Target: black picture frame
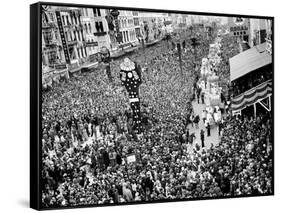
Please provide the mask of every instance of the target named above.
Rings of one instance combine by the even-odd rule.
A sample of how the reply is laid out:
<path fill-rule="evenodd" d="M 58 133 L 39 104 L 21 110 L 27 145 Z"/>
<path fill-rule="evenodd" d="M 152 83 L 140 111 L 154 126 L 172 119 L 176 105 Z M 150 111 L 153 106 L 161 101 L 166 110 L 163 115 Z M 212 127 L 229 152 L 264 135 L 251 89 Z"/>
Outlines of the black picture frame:
<path fill-rule="evenodd" d="M 77 208 L 94 207 L 141 204 L 152 203 L 159 203 L 174 202 L 198 200 L 222 199 L 244 197 L 269 196 L 274 195 L 274 114 L 274 17 L 270 16 L 249 15 L 200 12 L 185 11 L 169 10 L 142 8 L 121 7 L 98 5 L 77 4 L 67 3 L 43 2 L 39 2 L 34 4 L 30 5 L 30 207 L 37 210 L 62 209 Z M 63 206 L 46 207 L 42 206 L 42 179 L 41 175 L 42 167 L 42 141 L 41 143 L 42 135 L 42 86 L 42 33 L 42 6 L 45 5 L 63 7 L 88 8 L 93 8 L 112 9 L 137 11 L 154 12 L 159 12 L 196 15 L 215 16 L 252 18 L 261 19 L 268 19 L 272 21 L 272 98 L 271 112 L 272 116 L 272 151 L 273 149 L 272 158 L 273 169 L 272 174 L 272 193 L 260 195 L 244 195 L 221 197 L 196 198 L 163 200 L 151 201 L 131 202 L 107 204 L 87 205 Z"/>

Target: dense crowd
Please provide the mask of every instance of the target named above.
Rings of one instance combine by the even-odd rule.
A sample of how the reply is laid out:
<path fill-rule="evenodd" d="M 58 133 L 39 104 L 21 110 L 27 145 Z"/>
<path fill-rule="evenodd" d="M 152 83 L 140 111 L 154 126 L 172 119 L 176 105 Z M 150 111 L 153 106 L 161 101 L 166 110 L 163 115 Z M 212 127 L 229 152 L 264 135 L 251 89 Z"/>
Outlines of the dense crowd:
<path fill-rule="evenodd" d="M 143 69 L 142 77 L 143 82 L 140 88 L 142 119 L 144 130 L 142 135 L 135 135 L 132 129 L 132 118 L 126 92 L 121 86 L 119 75 L 119 68 L 120 60 L 116 60 L 111 63 L 113 82 L 109 82 L 105 74 L 100 70 L 75 76 L 67 82 L 62 82 L 51 90 L 43 93 L 42 146 L 42 200 L 43 206 L 69 206 L 91 204 L 99 204 L 176 199 L 257 194 L 271 193 L 272 188 L 272 167 L 270 146 L 271 142 L 271 117 L 263 117 L 255 119 L 225 117 L 223 131 L 220 143 L 207 149 L 199 146 L 193 147 L 192 143 L 194 135 L 189 134 L 188 128 L 193 110 L 191 105 L 193 84 L 196 80 L 196 66 L 208 53 L 209 40 L 202 39 L 201 46 L 197 48 L 197 59 L 191 52 L 192 47 L 188 44 L 182 55 L 184 73 L 180 72 L 177 53 L 168 42 L 162 41 L 154 46 L 139 51 L 131 55 L 131 59 L 139 63 Z"/>

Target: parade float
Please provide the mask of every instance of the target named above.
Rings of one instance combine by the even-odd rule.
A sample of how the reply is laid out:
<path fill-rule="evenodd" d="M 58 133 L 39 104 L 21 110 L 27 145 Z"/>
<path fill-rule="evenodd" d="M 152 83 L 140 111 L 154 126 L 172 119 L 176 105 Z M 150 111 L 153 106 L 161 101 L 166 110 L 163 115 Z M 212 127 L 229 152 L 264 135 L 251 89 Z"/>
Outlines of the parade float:
<path fill-rule="evenodd" d="M 141 117 L 140 106 L 139 91 L 139 87 L 142 82 L 141 75 L 141 68 L 137 63 L 132 61 L 128 58 L 125 58 L 123 62 L 120 65 L 120 77 L 121 83 L 126 89 L 128 93 L 129 97 L 129 101 L 133 115 L 133 121 L 134 123 L 133 128 L 136 133 L 139 134 L 142 132 Z"/>
<path fill-rule="evenodd" d="M 218 68 L 218 66 L 221 62 L 220 54 L 221 52 L 220 47 L 221 49 L 221 43 L 220 45 L 221 39 L 217 38 L 213 44 L 210 44 L 208 58 L 203 58 L 202 61 L 200 73 L 201 75 L 199 82 L 198 80 L 198 85 L 202 90 L 203 95 L 204 93 L 204 102 L 206 105 L 206 111 L 208 116 L 209 114 L 210 119 L 207 119 L 211 125 L 218 121 L 220 116 L 216 116 L 221 113 L 219 109 L 223 106 L 220 100 L 221 93 L 221 89 L 219 86 L 219 78 L 216 73 Z"/>

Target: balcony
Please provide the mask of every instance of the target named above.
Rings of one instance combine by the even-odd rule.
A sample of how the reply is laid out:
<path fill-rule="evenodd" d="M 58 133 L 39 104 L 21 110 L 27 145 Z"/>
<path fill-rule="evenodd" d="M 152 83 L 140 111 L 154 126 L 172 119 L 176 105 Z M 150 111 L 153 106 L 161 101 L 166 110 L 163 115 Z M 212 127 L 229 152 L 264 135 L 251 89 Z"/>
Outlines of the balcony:
<path fill-rule="evenodd" d="M 53 39 L 52 40 L 46 41 L 45 42 L 45 46 L 48 47 L 53 47 L 58 45 L 58 41 Z"/>
<path fill-rule="evenodd" d="M 56 24 L 53 22 L 48 23 L 44 22 L 42 24 L 42 28 L 44 29 L 57 28 Z"/>
<path fill-rule="evenodd" d="M 97 32 L 93 34 L 96 36 L 103 36 L 107 34 L 106 32 Z"/>
<path fill-rule="evenodd" d="M 79 42 L 77 40 L 73 40 L 71 41 L 67 41 L 67 44 L 70 45 L 75 45 Z"/>

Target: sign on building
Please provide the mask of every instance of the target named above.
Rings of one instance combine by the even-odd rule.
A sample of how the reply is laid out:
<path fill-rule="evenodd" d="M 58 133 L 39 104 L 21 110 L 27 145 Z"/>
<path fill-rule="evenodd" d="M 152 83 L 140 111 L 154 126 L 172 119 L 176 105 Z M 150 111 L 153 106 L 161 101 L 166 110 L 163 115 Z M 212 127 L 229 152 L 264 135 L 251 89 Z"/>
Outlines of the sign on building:
<path fill-rule="evenodd" d="M 66 39 L 63 28 L 62 23 L 62 21 L 61 16 L 59 11 L 56 11 L 56 17 L 58 25 L 60 35 L 62 43 L 64 53 L 66 62 L 68 64 L 70 64 L 70 58 L 68 48 L 66 41 Z"/>

